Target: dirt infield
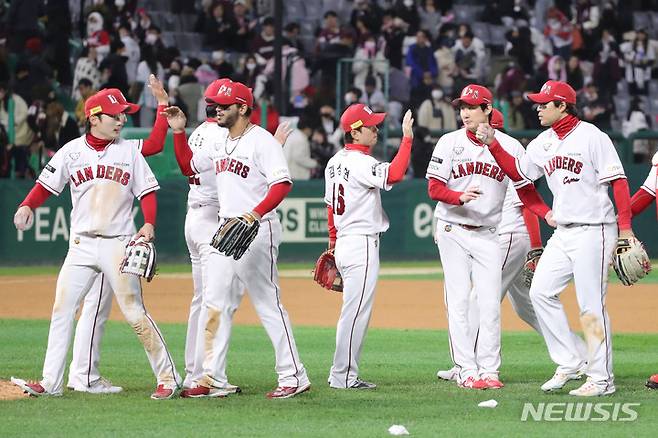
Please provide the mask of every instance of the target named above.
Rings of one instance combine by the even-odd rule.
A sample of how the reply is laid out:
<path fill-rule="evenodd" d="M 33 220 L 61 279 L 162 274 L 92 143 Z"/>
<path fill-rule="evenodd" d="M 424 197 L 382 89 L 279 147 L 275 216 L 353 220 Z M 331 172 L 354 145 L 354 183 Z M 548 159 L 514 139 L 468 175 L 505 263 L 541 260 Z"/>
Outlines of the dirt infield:
<path fill-rule="evenodd" d="M 29 397 L 22 390 L 15 385 L 9 381 L 4 380 L 0 380 L 0 400 L 14 400 Z"/>
<path fill-rule="evenodd" d="M 380 280 L 370 327 L 422 329 L 446 329 L 447 324 L 443 300 L 443 285 L 441 281 L 411 280 Z M 324 291 L 309 278 L 283 278 L 281 282 L 283 302 L 295 325 L 335 327 L 341 303 L 341 294 Z M 607 302 L 614 332 L 658 332 L 658 324 L 655 317 L 658 313 L 657 284 L 638 284 L 629 288 L 616 284 L 610 285 Z M 49 319 L 53 305 L 56 276 L 37 276 L 23 277 L 7 276 L 0 278 L 0 296 L 3 304 L 0 308 L 0 318 Z M 192 288 L 191 275 L 160 275 L 152 283 L 144 284 L 144 297 L 148 309 L 158 322 L 186 322 Z M 503 304 L 503 330 L 530 330 L 515 314 L 509 303 L 507 299 Z M 259 321 L 246 296 L 244 301 L 237 313 L 235 320 L 237 324 L 259 325 Z M 573 285 L 562 296 L 573 327 L 579 331 L 578 312 Z M 116 304 L 111 315 L 112 319 L 119 320 L 123 319 Z"/>

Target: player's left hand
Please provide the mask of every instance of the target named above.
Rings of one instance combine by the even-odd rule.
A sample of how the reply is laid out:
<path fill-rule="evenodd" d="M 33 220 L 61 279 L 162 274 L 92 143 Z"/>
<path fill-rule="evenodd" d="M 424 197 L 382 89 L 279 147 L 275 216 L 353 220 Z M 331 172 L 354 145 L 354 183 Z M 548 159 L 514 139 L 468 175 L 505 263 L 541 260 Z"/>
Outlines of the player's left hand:
<path fill-rule="evenodd" d="M 293 130 L 289 122 L 284 122 L 279 124 L 274 134 L 275 139 L 283 146 L 285 143 L 288 137 L 292 132 Z"/>
<path fill-rule="evenodd" d="M 143 236 L 144 238 L 147 242 L 151 242 L 154 238 L 155 234 L 155 229 L 153 225 L 149 223 L 145 223 L 136 234 L 135 239 L 139 236 Z"/>
<path fill-rule="evenodd" d="M 184 131 L 186 124 L 186 117 L 182 110 L 176 106 L 172 106 L 165 108 L 160 114 L 167 118 L 168 124 L 172 128 L 174 132 L 179 132 Z"/>
<path fill-rule="evenodd" d="M 413 127 L 414 119 L 413 119 L 411 110 L 407 110 L 404 116 L 402 123 L 402 129 L 403 135 L 404 137 L 413 138 Z"/>
<path fill-rule="evenodd" d="M 479 140 L 485 144 L 490 145 L 494 140 L 494 136 L 495 132 L 493 128 L 487 123 L 480 123 L 478 127 L 476 132 L 476 136 Z"/>
<path fill-rule="evenodd" d="M 557 224 L 555 220 L 553 218 L 553 214 L 552 210 L 546 214 L 545 219 L 548 225 L 554 228 L 557 228 Z"/>
<path fill-rule="evenodd" d="M 158 105 L 169 105 L 169 97 L 162 83 L 154 74 L 150 74 L 148 80 L 148 86 L 151 90 L 152 95 L 156 98 Z"/>
<path fill-rule="evenodd" d="M 17 230 L 23 231 L 30 228 L 33 224 L 34 215 L 32 210 L 29 206 L 25 205 L 18 208 L 14 216 L 14 224 Z"/>

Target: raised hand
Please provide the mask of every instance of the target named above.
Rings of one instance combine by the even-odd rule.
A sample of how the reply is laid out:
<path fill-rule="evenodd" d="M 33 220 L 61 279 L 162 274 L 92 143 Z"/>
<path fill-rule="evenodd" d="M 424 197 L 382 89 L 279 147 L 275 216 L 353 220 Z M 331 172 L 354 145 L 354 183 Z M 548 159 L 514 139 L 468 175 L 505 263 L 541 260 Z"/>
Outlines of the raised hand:
<path fill-rule="evenodd" d="M 285 143 L 288 137 L 292 132 L 293 130 L 289 122 L 286 122 L 279 124 L 274 134 L 275 139 L 283 146 Z"/>
<path fill-rule="evenodd" d="M 493 142 L 495 132 L 493 128 L 487 123 L 480 123 L 477 129 L 476 133 L 476 137 L 482 142 L 489 145 Z"/>
<path fill-rule="evenodd" d="M 160 114 L 166 117 L 169 125 L 173 130 L 175 132 L 180 132 L 184 131 L 186 124 L 186 117 L 182 110 L 175 106 L 171 106 L 164 109 Z"/>
<path fill-rule="evenodd" d="M 162 83 L 154 74 L 150 74 L 148 81 L 148 86 L 151 90 L 151 92 L 157 101 L 158 105 L 169 105 L 169 97 Z"/>
<path fill-rule="evenodd" d="M 413 119 L 411 110 L 407 110 L 403 118 L 402 125 L 403 136 L 410 138 L 413 138 L 413 127 L 414 119 Z"/>

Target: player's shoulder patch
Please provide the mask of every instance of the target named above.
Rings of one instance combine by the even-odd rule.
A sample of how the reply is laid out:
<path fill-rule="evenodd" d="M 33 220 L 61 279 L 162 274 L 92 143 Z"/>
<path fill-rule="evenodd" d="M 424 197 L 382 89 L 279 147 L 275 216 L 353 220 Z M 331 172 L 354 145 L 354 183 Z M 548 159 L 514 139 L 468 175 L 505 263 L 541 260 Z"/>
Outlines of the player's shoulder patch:
<path fill-rule="evenodd" d="M 443 159 L 437 156 L 432 156 L 431 160 L 429 161 L 436 163 L 441 164 L 443 163 Z"/>

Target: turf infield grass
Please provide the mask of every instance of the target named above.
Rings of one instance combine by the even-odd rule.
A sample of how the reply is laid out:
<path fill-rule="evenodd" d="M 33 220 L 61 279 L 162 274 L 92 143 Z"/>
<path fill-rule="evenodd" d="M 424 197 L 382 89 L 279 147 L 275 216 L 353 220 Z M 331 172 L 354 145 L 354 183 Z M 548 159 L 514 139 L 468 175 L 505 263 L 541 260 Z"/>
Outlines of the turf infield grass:
<path fill-rule="evenodd" d="M 152 401 L 148 397 L 155 384 L 143 350 L 126 323 L 108 322 L 101 364 L 104 376 L 125 387 L 119 395 L 89 395 L 66 391 L 63 397 L 0 402 L 3 423 L 2 436 L 111 436 L 192 436 L 207 435 L 234 436 L 288 436 L 385 437 L 391 424 L 403 424 L 415 436 L 600 436 L 655 436 L 658 392 L 644 388 L 643 383 L 649 374 L 658 372 L 658 335 L 619 335 L 614 338 L 617 394 L 591 401 L 641 403 L 636 422 L 520 422 L 523 402 L 568 402 L 576 399 L 564 394 L 542 394 L 538 386 L 552 374 L 554 367 L 539 336 L 534 333 L 504 333 L 503 338 L 503 364 L 500 375 L 507 387 L 498 391 L 467 391 L 435 378 L 436 369 L 448 367 L 449 359 L 446 331 L 370 329 L 362 358 L 362 377 L 380 385 L 376 391 L 332 391 L 325 383 L 333 352 L 335 331 L 331 329 L 298 327 L 295 333 L 301 356 L 313 383 L 311 392 L 289 400 L 267 400 L 263 395 L 275 385 L 272 348 L 262 327 L 235 327 L 229 357 L 230 381 L 243 387 L 243 393 L 223 399 Z M 40 376 L 48 330 L 48 321 L 0 320 L 0 378 L 7 379 L 12 375 L 31 379 Z M 185 328 L 184 324 L 162 324 L 162 328 L 178 367 L 182 371 Z M 495 409 L 478 408 L 477 403 L 493 398 L 501 404 Z M 566 389 L 577 387 L 572 382 Z"/>

